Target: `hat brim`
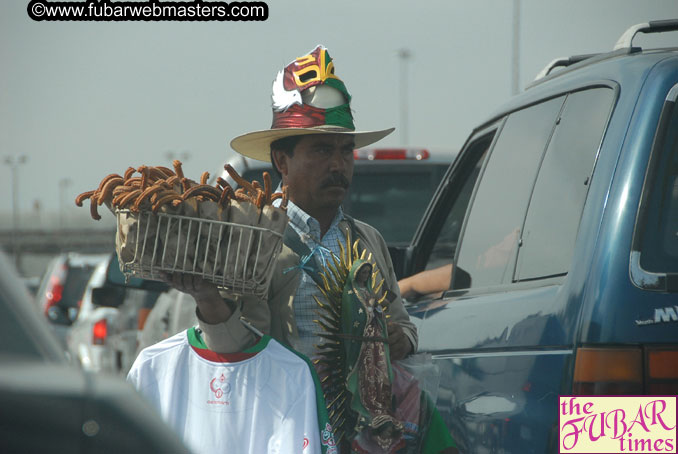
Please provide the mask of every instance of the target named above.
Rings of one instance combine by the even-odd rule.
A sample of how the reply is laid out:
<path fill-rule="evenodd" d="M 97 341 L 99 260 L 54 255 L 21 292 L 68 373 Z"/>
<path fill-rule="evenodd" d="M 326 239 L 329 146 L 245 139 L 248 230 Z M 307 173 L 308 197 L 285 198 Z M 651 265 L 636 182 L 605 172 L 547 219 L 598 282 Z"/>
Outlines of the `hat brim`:
<path fill-rule="evenodd" d="M 275 141 L 282 138 L 294 136 L 325 134 L 335 134 L 350 135 L 354 137 L 356 149 L 364 147 L 374 143 L 380 140 L 393 132 L 396 128 L 391 128 L 375 131 L 353 131 L 346 128 L 324 126 L 311 128 L 289 128 L 273 129 L 257 131 L 244 134 L 233 139 L 230 143 L 231 147 L 237 152 L 244 156 L 254 159 L 266 162 L 270 162 L 270 144 Z"/>

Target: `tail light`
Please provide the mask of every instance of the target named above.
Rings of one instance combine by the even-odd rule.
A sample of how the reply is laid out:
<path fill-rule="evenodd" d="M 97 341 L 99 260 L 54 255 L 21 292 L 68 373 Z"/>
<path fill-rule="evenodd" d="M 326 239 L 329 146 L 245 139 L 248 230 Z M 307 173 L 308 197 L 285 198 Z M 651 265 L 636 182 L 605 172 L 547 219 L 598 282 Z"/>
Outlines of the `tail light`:
<path fill-rule="evenodd" d="M 428 150 L 415 148 L 385 148 L 381 149 L 366 149 L 354 150 L 354 159 L 359 160 L 424 160 L 429 158 L 430 154 Z"/>
<path fill-rule="evenodd" d="M 582 395 L 609 395 L 632 394 L 642 394 L 643 381 L 642 360 L 643 356 L 641 348 L 579 348 L 576 356 L 573 389 L 573 394 Z"/>
<path fill-rule="evenodd" d="M 654 347 L 647 349 L 646 355 L 647 371 L 647 394 L 656 395 L 674 395 L 678 394 L 678 347 L 668 348 Z"/>
<path fill-rule="evenodd" d="M 578 348 L 576 358 L 573 385 L 573 394 L 582 395 L 671 395 L 678 394 L 678 348 L 647 346 L 643 347 L 624 347 Z"/>
<path fill-rule="evenodd" d="M 137 323 L 137 328 L 140 332 L 144 327 L 146 321 L 152 309 L 148 308 L 142 308 L 138 310 Z"/>
<path fill-rule="evenodd" d="M 45 293 L 44 313 L 47 315 L 49 308 L 58 304 L 62 299 L 64 287 L 64 282 L 67 270 L 67 265 L 63 264 L 51 277 Z"/>
<path fill-rule="evenodd" d="M 93 324 L 93 345 L 101 345 L 105 344 L 105 340 L 107 335 L 107 319 L 102 319 Z"/>

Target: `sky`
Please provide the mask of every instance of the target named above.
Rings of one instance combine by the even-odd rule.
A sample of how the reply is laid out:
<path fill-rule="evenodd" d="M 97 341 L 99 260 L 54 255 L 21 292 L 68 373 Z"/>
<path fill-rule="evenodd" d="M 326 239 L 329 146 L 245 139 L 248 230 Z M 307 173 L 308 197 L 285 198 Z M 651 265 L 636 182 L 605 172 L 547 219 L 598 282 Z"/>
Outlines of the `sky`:
<path fill-rule="evenodd" d="M 271 81 L 286 64 L 322 43 L 328 48 L 337 72 L 353 96 L 352 106 L 357 129 L 398 128 L 379 145 L 459 149 L 473 129 L 513 95 L 514 0 L 435 0 L 418 2 L 394 0 L 323 2 L 307 0 L 268 0 L 269 18 L 261 22 L 34 22 L 27 13 L 28 0 L 13 0 L 0 3 L 0 186 L 0 229 L 12 227 L 14 199 L 20 228 L 96 227 L 86 208 L 77 208 L 73 202 L 76 194 L 95 188 L 105 175 L 144 165 L 168 165 L 174 157 L 183 160 L 185 173 L 196 180 L 205 169 L 215 174 L 232 153 L 229 141 L 239 134 L 271 127 Z M 517 83 L 520 92 L 548 62 L 558 57 L 608 51 L 629 26 L 650 20 L 678 18 L 678 0 L 519 0 Z M 643 46 L 676 46 L 678 31 L 657 36 L 638 36 L 633 43 Z M 403 60 L 398 57 L 399 49 L 407 49 L 412 56 L 404 65 L 408 91 L 402 93 Z M 107 215 L 97 226 L 112 226 L 114 218 Z M 407 129 L 401 120 L 402 106 L 407 105 Z M 6 161 L 24 161 L 13 168 Z"/>

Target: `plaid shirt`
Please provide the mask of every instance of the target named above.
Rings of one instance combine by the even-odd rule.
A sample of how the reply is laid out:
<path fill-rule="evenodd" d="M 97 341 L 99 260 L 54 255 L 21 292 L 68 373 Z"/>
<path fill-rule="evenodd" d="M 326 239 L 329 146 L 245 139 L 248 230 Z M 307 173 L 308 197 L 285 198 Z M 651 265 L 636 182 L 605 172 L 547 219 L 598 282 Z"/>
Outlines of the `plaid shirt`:
<path fill-rule="evenodd" d="M 321 235 L 319 222 L 289 200 L 287 211 L 290 226 L 298 233 L 301 239 L 314 254 L 319 254 L 321 264 L 323 260 L 331 260 L 329 254 L 334 254 L 338 259 L 340 255 L 339 240 L 344 247 L 346 242 L 344 235 L 338 225 L 344 218 L 344 211 L 340 207 L 328 230 L 321 239 Z M 322 343 L 322 338 L 316 334 L 321 328 L 312 320 L 317 319 L 316 311 L 318 306 L 312 295 L 323 298 L 314 281 L 306 272 L 302 272 L 300 283 L 295 294 L 293 307 L 299 336 L 298 345 L 292 346 L 298 351 L 309 357 L 315 356 L 316 349 L 315 345 Z"/>

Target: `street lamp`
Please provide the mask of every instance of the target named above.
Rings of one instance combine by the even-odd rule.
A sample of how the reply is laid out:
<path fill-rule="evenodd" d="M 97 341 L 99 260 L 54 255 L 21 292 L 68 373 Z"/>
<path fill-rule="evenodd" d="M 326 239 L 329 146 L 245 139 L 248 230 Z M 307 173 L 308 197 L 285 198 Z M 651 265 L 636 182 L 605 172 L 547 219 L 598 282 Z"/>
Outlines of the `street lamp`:
<path fill-rule="evenodd" d="M 406 146 L 409 145 L 409 127 L 408 120 L 409 116 L 408 93 L 407 73 L 408 69 L 408 60 L 413 56 L 410 50 L 406 48 L 402 48 L 398 50 L 398 56 L 400 60 L 400 86 L 401 108 L 400 117 L 401 137 L 402 145 Z"/>
<path fill-rule="evenodd" d="M 3 163 L 9 166 L 11 171 L 11 182 L 12 204 L 13 231 L 16 233 L 18 230 L 19 221 L 18 202 L 18 190 L 17 186 L 18 182 L 18 170 L 19 166 L 27 162 L 27 157 L 24 155 L 18 155 L 16 156 L 6 156 L 3 161 Z"/>
<path fill-rule="evenodd" d="M 512 27 L 513 25 L 512 48 L 512 68 L 511 85 L 512 95 L 518 94 L 519 90 L 520 68 L 520 18 L 521 0 L 513 0 L 513 20 Z"/>

